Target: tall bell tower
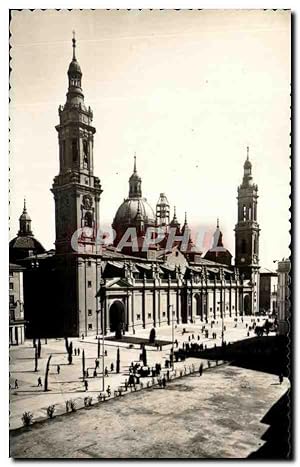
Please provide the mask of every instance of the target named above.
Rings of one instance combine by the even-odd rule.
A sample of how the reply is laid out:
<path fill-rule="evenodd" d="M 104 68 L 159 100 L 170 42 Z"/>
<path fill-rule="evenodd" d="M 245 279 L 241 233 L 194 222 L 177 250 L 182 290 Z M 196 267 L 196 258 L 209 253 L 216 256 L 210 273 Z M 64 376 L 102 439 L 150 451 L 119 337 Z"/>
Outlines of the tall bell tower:
<path fill-rule="evenodd" d="M 102 191 L 99 178 L 94 176 L 93 155 L 94 135 L 96 131 L 92 124 L 93 114 L 91 108 L 85 105 L 82 87 L 82 72 L 76 57 L 76 40 L 73 32 L 73 57 L 68 69 L 68 87 L 65 106 L 59 106 L 59 123 L 56 128 L 58 134 L 59 152 L 59 173 L 54 179 L 51 191 L 54 195 L 55 205 L 55 218 L 56 232 L 55 247 L 56 251 L 54 268 L 57 280 L 55 294 L 57 298 L 55 308 L 60 320 L 60 332 L 65 336 L 74 336 L 100 333 L 99 312 L 100 306 L 96 295 L 99 287 L 101 275 L 101 264 L 100 247 L 97 243 L 97 231 L 99 227 L 99 204 Z"/>
<path fill-rule="evenodd" d="M 258 312 L 259 262 L 259 235 L 260 229 L 257 220 L 257 211 L 258 189 L 257 185 L 253 183 L 252 170 L 252 165 L 249 159 L 249 147 L 247 147 L 247 158 L 244 164 L 244 173 L 242 182 L 238 189 L 238 219 L 235 228 L 235 266 L 239 269 L 240 277 L 246 280 L 248 285 L 253 288 L 251 297 L 248 298 L 246 303 L 249 313 Z"/>
<path fill-rule="evenodd" d="M 85 106 L 82 88 L 82 72 L 75 53 L 76 47 L 76 41 L 73 34 L 72 44 L 73 48 L 73 57 L 68 70 L 68 89 L 65 106 L 59 106 L 59 124 L 55 127 L 58 133 L 59 151 L 59 173 L 54 179 L 52 190 L 55 202 L 56 239 L 55 243 L 57 253 L 66 253 L 72 251 L 71 239 L 74 232 L 80 230 L 79 243 L 90 252 L 95 252 L 96 231 L 99 224 L 99 206 L 100 196 L 102 192 L 99 178 L 93 175 L 93 139 L 96 131 L 92 124 L 93 114 L 91 108 Z"/>

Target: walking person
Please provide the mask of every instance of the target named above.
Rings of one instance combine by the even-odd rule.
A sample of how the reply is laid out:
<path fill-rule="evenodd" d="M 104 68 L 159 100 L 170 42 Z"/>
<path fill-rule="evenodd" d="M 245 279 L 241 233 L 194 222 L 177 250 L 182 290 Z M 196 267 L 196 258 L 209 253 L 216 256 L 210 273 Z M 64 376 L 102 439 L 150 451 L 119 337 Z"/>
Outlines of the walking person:
<path fill-rule="evenodd" d="M 85 391 L 88 391 L 88 381 L 86 380 L 84 380 Z"/>
<path fill-rule="evenodd" d="M 38 387 L 42 387 L 42 381 L 40 376 L 38 379 Z"/>
<path fill-rule="evenodd" d="M 114 365 L 112 362 L 110 368 L 111 372 L 115 371 L 114 370 Z"/>
<path fill-rule="evenodd" d="M 18 384 L 18 380 L 16 378 L 15 383 L 15 389 L 18 389 L 19 388 Z"/>
<path fill-rule="evenodd" d="M 95 361 L 95 368 L 98 369 L 99 367 L 99 361 L 97 358 Z"/>
<path fill-rule="evenodd" d="M 60 374 L 60 365 L 57 365 L 57 374 Z"/>
<path fill-rule="evenodd" d="M 281 372 L 279 375 L 279 384 L 281 385 L 283 381 L 283 375 Z"/>
<path fill-rule="evenodd" d="M 81 355 L 80 354 L 80 348 L 77 348 L 77 356 Z"/>
<path fill-rule="evenodd" d="M 166 388 L 166 379 L 164 375 L 162 379 L 162 384 L 163 388 Z"/>
<path fill-rule="evenodd" d="M 86 378 L 89 378 L 88 368 L 86 371 Z"/>
<path fill-rule="evenodd" d="M 199 367 L 199 376 L 202 376 L 203 372 L 203 364 L 201 363 Z"/>
<path fill-rule="evenodd" d="M 104 372 L 106 377 L 107 375 L 108 377 L 108 370 L 106 366 Z"/>
<path fill-rule="evenodd" d="M 97 377 L 97 373 L 96 368 L 93 373 L 93 376 L 94 378 Z"/>

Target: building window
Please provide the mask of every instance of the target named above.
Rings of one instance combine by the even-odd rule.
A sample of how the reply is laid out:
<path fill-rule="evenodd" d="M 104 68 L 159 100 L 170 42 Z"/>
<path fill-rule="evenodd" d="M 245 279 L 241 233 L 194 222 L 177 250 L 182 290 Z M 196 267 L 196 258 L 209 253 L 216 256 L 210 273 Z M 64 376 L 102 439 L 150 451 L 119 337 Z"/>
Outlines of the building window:
<path fill-rule="evenodd" d="M 14 295 L 9 295 L 9 304 L 12 305 L 14 304 Z"/>
<path fill-rule="evenodd" d="M 139 314 L 138 313 L 136 317 L 138 321 L 139 320 L 141 319 L 141 315 Z"/>
<path fill-rule="evenodd" d="M 217 311 L 219 311 L 219 307 L 217 307 Z"/>
<path fill-rule="evenodd" d="M 212 307 L 210 307 L 210 311 L 214 310 L 212 308 Z"/>
<path fill-rule="evenodd" d="M 89 267 L 91 267 L 91 262 L 92 261 L 88 260 L 87 265 Z"/>
<path fill-rule="evenodd" d="M 9 289 L 12 290 L 14 289 L 14 285 L 11 281 L 9 284 Z"/>
<path fill-rule="evenodd" d="M 151 316 L 151 313 L 148 313 L 148 319 L 151 318 L 152 314 Z"/>
<path fill-rule="evenodd" d="M 92 310 L 90 309 L 88 309 L 88 316 L 92 316 Z"/>
<path fill-rule="evenodd" d="M 93 329 L 92 325 L 90 322 L 88 325 L 88 329 L 91 330 Z"/>
<path fill-rule="evenodd" d="M 241 243 L 241 253 L 245 254 L 246 252 L 246 241 L 244 238 Z"/>
<path fill-rule="evenodd" d="M 166 315 L 165 311 L 164 313 L 163 311 L 162 316 L 165 317 Z"/>
<path fill-rule="evenodd" d="M 88 288 L 91 288 L 92 286 L 92 282 L 90 281 L 88 281 Z"/>

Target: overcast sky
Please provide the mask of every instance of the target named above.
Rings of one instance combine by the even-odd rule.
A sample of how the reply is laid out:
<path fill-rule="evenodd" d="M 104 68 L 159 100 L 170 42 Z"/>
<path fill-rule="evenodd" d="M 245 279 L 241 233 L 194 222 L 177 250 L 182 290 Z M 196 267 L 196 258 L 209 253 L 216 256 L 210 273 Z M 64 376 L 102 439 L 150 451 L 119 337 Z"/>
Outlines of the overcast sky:
<path fill-rule="evenodd" d="M 160 192 L 165 192 L 171 205 L 177 205 L 177 217 L 182 223 L 187 210 L 189 224 L 194 229 L 199 225 L 206 230 L 213 230 L 219 217 L 225 245 L 234 254 L 234 228 L 237 218 L 237 186 L 241 184 L 247 144 L 250 148 L 254 180 L 259 186 L 258 220 L 260 225 L 260 265 L 274 268 L 273 261 L 289 255 L 290 127 L 290 13 L 282 11 L 100 11 L 22 11 L 12 14 L 11 29 L 11 48 L 10 163 L 11 237 L 15 237 L 25 195 L 34 234 L 46 248 L 53 248 L 55 236 L 53 195 L 50 190 L 54 176 L 58 174 L 58 144 L 55 126 L 58 122 L 58 105 L 64 104 L 67 87 L 67 69 L 72 56 L 72 30 L 76 30 L 77 46 L 76 54 L 83 73 L 82 81 L 86 104 L 93 108 L 96 131 L 94 149 L 94 172 L 101 180 L 103 192 L 100 204 L 100 216 L 103 227 L 111 224 L 116 210 L 128 193 L 128 179 L 132 172 L 134 151 L 137 156 L 138 171 L 142 179 L 143 193 L 154 209 Z"/>

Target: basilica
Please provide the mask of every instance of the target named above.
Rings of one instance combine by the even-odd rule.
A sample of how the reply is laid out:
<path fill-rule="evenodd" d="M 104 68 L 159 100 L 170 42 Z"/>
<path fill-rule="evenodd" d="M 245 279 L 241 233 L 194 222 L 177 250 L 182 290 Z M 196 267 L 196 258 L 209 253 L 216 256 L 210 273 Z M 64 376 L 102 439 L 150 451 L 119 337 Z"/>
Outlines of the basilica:
<path fill-rule="evenodd" d="M 133 333 L 140 328 L 149 328 L 176 323 L 194 323 L 224 316 L 234 316 L 259 313 L 259 226 L 257 220 L 257 209 L 258 189 L 252 178 L 252 166 L 248 153 L 244 164 L 242 181 L 238 189 L 234 261 L 231 254 L 224 246 L 218 219 L 211 249 L 203 253 L 194 242 L 186 216 L 182 226 L 178 220 L 175 207 L 172 217 L 169 203 L 165 193 L 158 194 L 158 201 L 154 211 L 142 193 L 142 178 L 138 172 L 136 156 L 130 177 L 128 195 L 118 208 L 112 221 L 112 226 L 115 236 L 112 242 L 99 242 L 98 231 L 101 225 L 99 206 L 105 199 L 99 178 L 94 173 L 94 140 L 93 111 L 85 104 L 82 86 L 82 71 L 76 56 L 76 41 L 73 37 L 73 56 L 68 69 L 68 88 L 65 104 L 58 109 L 59 119 L 56 129 L 58 140 L 59 174 L 54 178 L 51 190 L 54 196 L 55 210 L 55 249 L 46 251 L 34 236 L 26 205 L 20 219 L 20 228 L 16 238 L 10 241 L 10 261 L 24 267 L 24 315 L 27 337 L 95 335 L 119 331 Z M 157 231 L 164 233 L 157 239 Z"/>

